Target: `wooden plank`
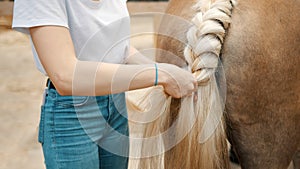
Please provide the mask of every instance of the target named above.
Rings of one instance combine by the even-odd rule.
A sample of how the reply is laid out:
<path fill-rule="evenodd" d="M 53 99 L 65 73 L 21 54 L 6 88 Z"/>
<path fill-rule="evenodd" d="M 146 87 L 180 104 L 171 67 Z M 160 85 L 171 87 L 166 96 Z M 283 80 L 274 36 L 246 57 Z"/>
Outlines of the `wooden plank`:
<path fill-rule="evenodd" d="M 0 27 L 5 27 L 10 28 L 12 24 L 12 20 L 13 6 L 13 2 L 11 1 L 1 1 L 0 4 Z"/>
<path fill-rule="evenodd" d="M 11 28 L 12 22 L 12 16 L 0 16 L 0 29 L 2 27 Z"/>
<path fill-rule="evenodd" d="M 12 16 L 13 10 L 13 2 L 11 1 L 1 1 L 0 4 L 0 16 Z"/>

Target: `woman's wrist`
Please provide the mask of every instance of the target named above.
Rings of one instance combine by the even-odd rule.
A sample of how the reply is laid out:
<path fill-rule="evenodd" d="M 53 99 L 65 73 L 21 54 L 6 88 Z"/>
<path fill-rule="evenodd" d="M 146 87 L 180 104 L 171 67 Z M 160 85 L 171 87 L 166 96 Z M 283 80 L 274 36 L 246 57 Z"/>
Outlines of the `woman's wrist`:
<path fill-rule="evenodd" d="M 158 75 L 157 80 L 157 84 L 160 85 L 165 86 L 167 83 L 170 76 L 167 72 L 166 68 L 167 66 L 167 64 L 161 63 L 159 64 L 157 64 L 157 71 Z"/>
<path fill-rule="evenodd" d="M 157 86 L 158 84 L 158 75 L 159 77 L 158 70 L 158 64 L 157 63 L 153 64 L 155 65 L 155 79 L 154 86 Z"/>

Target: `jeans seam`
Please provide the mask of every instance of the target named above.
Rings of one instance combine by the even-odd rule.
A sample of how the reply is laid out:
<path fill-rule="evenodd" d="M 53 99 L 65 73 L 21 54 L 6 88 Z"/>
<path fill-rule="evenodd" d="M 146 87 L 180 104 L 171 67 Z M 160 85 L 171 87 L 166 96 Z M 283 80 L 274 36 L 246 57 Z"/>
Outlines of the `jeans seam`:
<path fill-rule="evenodd" d="M 57 106 L 57 99 L 58 95 L 55 91 L 54 95 L 50 96 L 52 97 L 52 103 L 50 111 L 52 112 L 52 119 L 53 135 L 52 139 L 53 139 L 52 141 L 53 147 L 55 154 L 55 161 L 57 168 L 58 169 L 62 168 L 61 167 L 59 162 L 58 164 L 58 153 L 56 141 L 56 129 L 55 124 L 56 126 L 55 119 L 55 113 L 56 115 L 55 111 L 54 111 Z"/>
<path fill-rule="evenodd" d="M 44 142 L 44 137 L 46 136 L 44 136 L 45 120 L 44 108 L 45 109 L 44 107 L 46 106 L 42 105 L 41 108 L 41 112 L 40 116 L 42 117 L 40 117 L 39 130 L 38 140 L 42 145 Z"/>
<path fill-rule="evenodd" d="M 109 126 L 110 124 L 109 123 L 112 115 L 113 113 L 113 108 L 112 110 L 113 103 L 111 95 L 109 95 L 108 100 L 108 115 L 107 122 Z"/>

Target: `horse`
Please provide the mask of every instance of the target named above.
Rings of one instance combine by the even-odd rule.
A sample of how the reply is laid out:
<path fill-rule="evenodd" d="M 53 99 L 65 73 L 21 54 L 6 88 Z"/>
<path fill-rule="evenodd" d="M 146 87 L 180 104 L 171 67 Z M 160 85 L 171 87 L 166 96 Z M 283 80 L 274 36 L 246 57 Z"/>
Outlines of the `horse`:
<path fill-rule="evenodd" d="M 163 164 L 165 169 L 200 169 L 229 168 L 227 147 L 222 132 L 226 133 L 228 139 L 237 155 L 242 168 L 247 169 L 286 169 L 300 147 L 300 37 L 300 0 L 287 1 L 283 0 L 243 0 L 236 3 L 230 1 L 233 7 L 228 14 L 231 18 L 230 25 L 218 21 L 222 27 L 227 28 L 225 34 L 226 38 L 215 36 L 223 44 L 219 55 L 225 75 L 226 93 L 225 110 L 218 128 L 213 132 L 219 132 L 219 137 L 214 139 L 215 146 L 209 148 L 215 148 L 213 157 L 204 157 L 202 147 L 206 144 L 202 144 L 196 139 L 189 139 L 188 135 L 180 142 L 165 152 L 163 156 Z M 185 68 L 191 64 L 186 57 L 187 45 L 189 41 L 187 34 L 191 28 L 191 24 L 164 18 L 158 32 L 157 43 L 158 52 L 155 61 L 174 64 L 180 67 Z M 170 0 L 166 10 L 166 14 L 179 17 L 190 22 L 200 12 L 193 7 L 200 3 L 210 5 L 221 0 Z M 163 118 L 165 122 L 160 128 L 167 128 L 180 116 L 180 109 L 183 104 L 181 100 L 171 98 L 170 111 L 167 117 Z M 150 162 L 159 163 L 156 157 L 147 158 L 148 162 L 140 167 L 146 169 Z M 192 127 L 190 132 L 197 136 L 202 134 L 199 128 Z M 172 142 L 173 137 L 165 137 L 164 143 Z M 220 77 L 216 76 L 216 80 L 219 85 L 223 83 Z M 149 125 L 147 130 L 152 132 L 154 125 Z"/>

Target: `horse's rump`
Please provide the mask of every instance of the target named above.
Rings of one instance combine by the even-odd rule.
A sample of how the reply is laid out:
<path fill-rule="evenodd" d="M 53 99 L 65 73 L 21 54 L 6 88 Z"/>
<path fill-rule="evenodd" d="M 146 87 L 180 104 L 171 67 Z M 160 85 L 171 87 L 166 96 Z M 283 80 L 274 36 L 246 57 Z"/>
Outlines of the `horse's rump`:
<path fill-rule="evenodd" d="M 270 168 L 279 169 L 286 168 L 290 162 L 300 143 L 300 100 L 300 35 L 300 0 L 292 1 L 277 0 L 273 1 L 261 0 L 248 0 L 246 1 L 240 1 L 233 12 L 232 23 L 226 39 L 222 54 L 223 64 L 225 69 L 227 85 L 227 97 L 226 108 L 228 135 L 240 159 L 241 164 L 243 168 L 259 168 L 266 169 Z"/>

